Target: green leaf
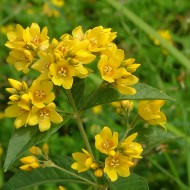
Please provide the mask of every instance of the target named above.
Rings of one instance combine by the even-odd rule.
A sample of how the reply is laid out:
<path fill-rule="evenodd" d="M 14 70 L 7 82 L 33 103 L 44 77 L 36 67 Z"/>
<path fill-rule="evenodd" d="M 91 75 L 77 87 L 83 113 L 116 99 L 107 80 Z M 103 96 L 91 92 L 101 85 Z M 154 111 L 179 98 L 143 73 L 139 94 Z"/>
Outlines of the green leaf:
<path fill-rule="evenodd" d="M 91 108 L 95 106 L 104 104 L 117 101 L 124 100 L 142 100 L 155 99 L 172 100 L 172 98 L 161 92 L 161 91 L 146 84 L 139 83 L 133 86 L 136 90 L 138 92 L 134 95 L 124 95 L 120 94 L 116 88 L 115 88 L 110 84 L 104 84 L 100 85 L 97 89 L 91 92 L 85 99 L 84 103 L 81 108 L 81 110 L 85 110 Z"/>
<path fill-rule="evenodd" d="M 72 87 L 71 92 L 74 100 L 77 107 L 80 105 L 82 98 L 82 97 L 84 93 L 85 86 L 85 82 L 84 79 L 75 79 L 75 80 Z"/>
<path fill-rule="evenodd" d="M 5 185 L 3 190 L 20 190 L 25 189 L 31 187 L 37 186 L 48 183 L 54 183 L 58 182 L 62 183 L 65 182 L 72 181 L 76 183 L 84 183 L 93 182 L 92 173 L 88 172 L 86 172 L 79 174 L 76 172 L 71 168 L 72 160 L 72 159 L 66 156 L 60 158 L 55 160 L 54 162 L 61 167 L 62 167 L 67 170 L 74 175 L 67 173 L 56 168 L 51 168 L 45 167 L 47 168 L 41 168 L 27 172 L 21 171 L 17 173 L 12 177 L 9 180 Z M 81 180 L 83 179 L 87 180 L 85 181 Z M 76 177 L 79 176 L 80 178 Z"/>
<path fill-rule="evenodd" d="M 132 174 L 128 177 L 124 178 L 120 178 L 115 182 L 114 183 L 110 182 L 109 181 L 108 187 L 109 185 L 110 190 L 119 190 L 117 189 L 124 190 L 149 190 L 149 189 L 146 179 L 142 177 L 135 174 Z"/>
<path fill-rule="evenodd" d="M 40 132 L 38 126 L 30 126 L 24 127 L 17 129 L 15 129 L 11 138 L 9 141 L 9 144 L 7 153 L 5 161 L 4 166 L 5 171 L 9 169 L 16 159 L 20 157 L 23 153 L 31 147 L 39 143 L 50 136 L 54 133 L 68 121 L 71 117 L 71 116 L 66 115 L 62 117 L 64 118 L 64 120 L 61 124 L 57 125 L 53 125 L 49 130 L 44 132 Z"/>
<path fill-rule="evenodd" d="M 150 126 L 146 127 L 138 126 L 139 127 L 135 127 L 133 131 L 131 131 L 131 133 L 136 132 L 138 132 L 138 135 L 136 141 L 141 144 L 142 144 L 144 148 L 143 153 L 143 154 L 150 150 L 151 149 L 161 144 L 166 143 L 167 143 L 176 139 L 176 136 L 164 129 L 158 126 Z"/>

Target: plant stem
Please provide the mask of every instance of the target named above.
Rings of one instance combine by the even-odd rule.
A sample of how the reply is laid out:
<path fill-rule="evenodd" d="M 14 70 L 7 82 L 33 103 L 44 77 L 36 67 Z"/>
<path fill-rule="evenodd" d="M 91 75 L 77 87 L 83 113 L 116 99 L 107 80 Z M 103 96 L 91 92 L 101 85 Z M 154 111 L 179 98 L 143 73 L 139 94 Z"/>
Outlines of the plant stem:
<path fill-rule="evenodd" d="M 98 185 L 92 182 L 87 179 L 75 174 L 76 173 L 73 173 L 69 171 L 64 168 L 61 167 L 57 165 L 52 162 L 50 166 L 54 168 L 58 168 L 57 169 L 66 173 L 83 181 L 90 185 L 91 185 L 99 189 L 103 188 L 102 187 L 101 185 Z"/>
<path fill-rule="evenodd" d="M 178 184 L 181 188 L 181 189 L 186 190 L 190 189 L 186 186 L 186 185 L 181 182 L 181 180 L 180 180 L 174 176 L 172 175 L 165 169 L 159 164 L 151 158 L 148 158 L 149 161 L 156 167 L 164 174 L 170 178 Z"/>
<path fill-rule="evenodd" d="M 135 125 L 139 118 L 137 114 L 136 116 L 130 125 L 128 123 L 128 126 L 125 132 L 125 133 L 122 138 L 122 143 L 124 141 L 126 137 L 130 130 L 132 130 L 135 126 Z"/>
<path fill-rule="evenodd" d="M 90 144 L 89 142 L 85 131 L 83 125 L 80 115 L 80 113 L 79 113 L 74 101 L 72 94 L 70 90 L 66 90 L 66 91 L 68 98 L 69 101 L 71 106 L 72 106 L 74 112 L 74 116 L 76 120 L 77 125 L 82 137 L 86 147 L 88 151 L 91 155 L 94 158 L 91 148 Z"/>
<path fill-rule="evenodd" d="M 119 1 L 111 0 L 104 0 L 113 7 L 119 12 L 123 14 L 124 16 L 130 20 L 137 26 L 144 31 L 147 35 L 151 36 L 156 39 L 159 40 L 160 44 L 170 52 L 179 62 L 187 68 L 187 70 L 190 70 L 190 66 L 189 61 L 180 51 L 173 46 L 171 45 L 165 40 L 156 32 L 154 28 L 153 28 L 144 21 L 133 12 L 130 10 L 125 6 L 122 5 L 124 4 L 117 2 Z"/>

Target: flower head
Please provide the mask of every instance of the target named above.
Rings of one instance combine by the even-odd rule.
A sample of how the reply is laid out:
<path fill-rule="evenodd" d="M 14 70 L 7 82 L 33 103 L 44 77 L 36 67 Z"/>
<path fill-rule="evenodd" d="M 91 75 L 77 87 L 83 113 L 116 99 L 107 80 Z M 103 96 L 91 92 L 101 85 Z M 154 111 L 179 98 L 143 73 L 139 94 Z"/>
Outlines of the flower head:
<path fill-rule="evenodd" d="M 31 99 L 33 105 L 35 105 L 37 107 L 41 108 L 45 106 L 45 104 L 47 104 L 53 101 L 55 97 L 54 93 L 52 91 L 53 87 L 53 83 L 51 81 L 43 80 L 35 80 L 32 84 L 32 85 L 29 90 L 29 95 Z"/>
<path fill-rule="evenodd" d="M 69 65 L 67 61 L 63 59 L 61 59 L 55 64 L 51 64 L 49 74 L 50 72 L 51 79 L 54 84 L 60 86 L 62 85 L 65 89 L 70 89 L 72 87 L 73 81 L 73 76 L 76 76 L 76 72 L 77 72 L 74 66 L 70 65 Z"/>
<path fill-rule="evenodd" d="M 85 35 L 85 39 L 89 40 L 90 44 L 89 45 L 89 50 L 92 52 L 98 52 L 105 49 L 105 46 L 116 38 L 116 32 L 114 32 L 112 33 L 110 28 L 104 28 L 101 26 L 99 26 L 92 29 L 88 29 L 90 30 L 86 31 Z"/>
<path fill-rule="evenodd" d="M 113 156 L 108 156 L 105 161 L 105 166 L 104 171 L 110 179 L 110 180 L 114 182 L 115 181 L 118 179 L 118 175 L 124 177 L 126 177 L 130 175 L 129 167 L 133 166 L 133 162 L 131 162 L 131 159 L 119 153 L 118 153 Z"/>
<path fill-rule="evenodd" d="M 75 161 L 76 159 L 76 162 L 71 165 L 71 169 L 72 168 L 74 169 L 79 171 L 77 172 L 83 172 L 91 168 L 91 167 L 94 162 L 93 158 L 90 154 L 89 152 L 84 149 L 82 149 L 83 153 L 79 152 L 73 153 L 72 155 Z"/>
<path fill-rule="evenodd" d="M 116 132 L 115 131 L 112 135 L 112 130 L 111 132 L 110 128 L 109 128 L 105 126 L 100 132 L 100 133 L 95 136 L 95 145 L 96 149 L 97 149 L 101 152 L 105 154 L 108 154 L 117 147 L 118 143 L 118 133 Z"/>
<path fill-rule="evenodd" d="M 142 153 L 143 149 L 141 144 L 135 142 L 131 142 L 137 137 L 138 133 L 135 133 L 131 135 L 124 140 L 124 142 L 120 143 L 117 148 L 119 151 L 119 152 L 128 157 L 132 159 L 133 158 L 143 158 L 139 155 Z"/>
<path fill-rule="evenodd" d="M 34 125 L 39 124 L 39 128 L 41 132 L 48 130 L 51 126 L 51 122 L 54 123 L 61 123 L 63 120 L 63 118 L 57 113 L 55 109 L 56 107 L 54 103 L 52 102 L 47 105 L 47 106 L 40 108 L 33 106 L 31 113 L 31 115 L 28 121 L 29 126 L 30 125 Z"/>
<path fill-rule="evenodd" d="M 163 100 L 143 100 L 138 103 L 138 113 L 141 118 L 145 120 L 148 124 L 153 125 L 157 125 L 157 124 L 165 128 L 164 123 L 165 125 L 166 119 L 165 115 L 164 113 L 160 111 L 160 109 L 165 103 L 165 101 Z"/>

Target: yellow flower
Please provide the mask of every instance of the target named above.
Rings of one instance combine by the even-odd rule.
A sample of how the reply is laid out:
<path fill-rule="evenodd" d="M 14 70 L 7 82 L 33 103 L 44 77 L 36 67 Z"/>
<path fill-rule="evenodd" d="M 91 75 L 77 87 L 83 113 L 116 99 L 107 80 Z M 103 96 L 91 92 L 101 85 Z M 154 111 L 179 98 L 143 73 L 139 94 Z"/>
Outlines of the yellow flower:
<path fill-rule="evenodd" d="M 43 10 L 43 14 L 47 15 L 49 17 L 59 17 L 60 15 L 59 11 L 58 11 L 55 9 L 50 7 L 48 3 L 44 3 Z"/>
<path fill-rule="evenodd" d="M 0 143 L 0 160 L 1 160 L 3 153 L 3 149 Z"/>
<path fill-rule="evenodd" d="M 77 39 L 81 41 L 84 40 L 84 34 L 83 30 L 81 26 L 80 26 L 76 27 L 76 28 L 72 30 L 72 35 L 74 39 Z"/>
<path fill-rule="evenodd" d="M 39 48 L 42 49 L 46 49 L 47 47 L 47 45 L 49 41 L 49 37 L 47 35 L 48 31 L 47 27 L 44 27 L 41 32 L 40 29 L 40 28 L 38 24 L 36 23 L 32 23 L 29 29 L 28 27 L 26 30 L 27 45 L 30 47 L 31 45 L 33 49 L 36 50 Z"/>
<path fill-rule="evenodd" d="M 102 111 L 102 107 L 103 106 L 99 105 L 92 108 L 92 109 L 95 114 L 100 114 Z"/>
<path fill-rule="evenodd" d="M 67 61 L 63 59 L 61 59 L 55 64 L 51 64 L 49 70 L 50 68 L 49 74 L 50 72 L 52 82 L 56 85 L 61 86 L 61 85 L 66 89 L 70 89 L 72 87 L 73 81 L 73 76 L 76 76 L 76 70 L 74 66 L 70 65 L 69 65 Z"/>
<path fill-rule="evenodd" d="M 140 101 L 138 104 L 138 112 L 139 116 L 143 119 L 148 123 L 151 125 L 157 125 L 157 124 L 165 128 L 164 123 L 165 125 L 166 119 L 165 115 L 164 113 L 160 111 L 160 109 L 165 103 L 165 101 L 163 100 L 143 100 L 145 101 Z"/>
<path fill-rule="evenodd" d="M 43 80 L 36 80 L 34 81 L 33 81 L 32 85 L 29 90 L 29 95 L 32 101 L 32 104 L 36 106 L 37 107 L 41 108 L 45 106 L 45 104 L 47 104 L 53 101 L 55 97 L 54 93 L 52 91 L 53 87 L 53 83 L 51 81 Z"/>
<path fill-rule="evenodd" d="M 73 153 L 72 156 L 75 161 L 76 159 L 76 162 L 71 165 L 71 168 L 75 170 L 78 170 L 78 172 L 83 172 L 91 168 L 91 167 L 94 162 L 93 158 L 90 154 L 89 152 L 84 149 L 82 149 L 83 153 L 79 152 Z"/>
<path fill-rule="evenodd" d="M 28 157 L 24 157 L 19 160 L 25 165 L 19 167 L 20 169 L 25 171 L 29 171 L 33 169 L 36 169 L 40 167 L 40 165 L 37 158 L 34 156 L 26 156 Z"/>
<path fill-rule="evenodd" d="M 157 33 L 164 39 L 169 43 L 172 45 L 173 43 L 171 34 L 169 30 L 158 30 Z M 154 44 L 158 46 L 159 44 L 160 46 L 160 41 L 156 39 L 153 38 L 153 40 Z"/>
<path fill-rule="evenodd" d="M 115 80 L 120 78 L 124 75 L 129 73 L 124 69 L 126 68 L 120 68 L 121 62 L 119 61 L 117 61 L 114 59 L 109 58 L 107 55 L 101 55 L 101 57 L 98 63 L 98 68 L 101 74 L 103 80 L 107 81 L 111 83 L 115 81 Z"/>
<path fill-rule="evenodd" d="M 28 110 L 24 109 L 17 105 L 19 104 L 16 103 L 10 106 L 5 109 L 5 116 L 8 117 L 16 117 L 15 121 L 14 122 L 15 127 L 18 128 L 22 127 L 23 125 L 27 125 L 29 117 L 30 117 L 30 110 Z"/>
<path fill-rule="evenodd" d="M 105 29 L 101 26 L 97 26 L 99 27 L 96 27 L 92 29 L 87 30 L 85 33 L 85 39 L 89 40 L 90 44 L 89 45 L 89 50 L 92 52 L 98 52 L 105 49 L 105 46 L 116 38 L 116 32 L 111 33 L 111 29 L 109 28 L 105 28 Z"/>
<path fill-rule="evenodd" d="M 32 51 L 26 49 L 22 50 L 19 50 L 15 49 L 10 52 L 8 57 L 7 60 L 8 63 L 13 64 L 17 71 L 21 71 L 22 70 L 25 74 L 28 73 L 29 69 L 29 68 L 32 64 L 34 60 L 34 55 Z"/>
<path fill-rule="evenodd" d="M 67 189 L 62 186 L 59 186 L 59 190 L 65 190 Z"/>
<path fill-rule="evenodd" d="M 38 53 L 39 59 L 31 66 L 32 68 L 40 72 L 41 73 L 40 78 L 37 79 L 43 80 L 47 80 L 49 77 L 48 78 L 49 69 L 50 65 L 54 63 L 55 62 L 54 57 L 55 56 L 51 53 L 48 53 L 41 51 L 39 52 Z"/>
<path fill-rule="evenodd" d="M 124 142 L 120 143 L 117 148 L 117 151 L 118 149 L 120 153 L 130 158 L 143 158 L 139 155 L 142 153 L 143 149 L 141 144 L 135 142 L 131 142 L 137 137 L 138 133 L 135 133 L 131 135 L 124 140 Z"/>
<path fill-rule="evenodd" d="M 130 175 L 129 167 L 133 166 L 133 162 L 132 164 L 131 159 L 121 154 L 118 153 L 113 156 L 110 156 L 106 158 L 105 163 L 104 173 L 106 173 L 108 177 L 109 177 L 112 182 L 116 181 L 118 179 L 118 175 L 124 177 L 126 177 Z"/>
<path fill-rule="evenodd" d="M 0 28 L 0 32 L 4 34 L 8 34 L 7 33 L 14 30 L 15 29 L 14 24 L 7 24 L 9 25 L 1 26 Z"/>
<path fill-rule="evenodd" d="M 122 78 L 116 79 L 114 84 L 113 84 L 121 94 L 132 95 L 136 93 L 136 90 L 130 86 L 136 84 L 138 82 L 138 78 L 135 76 L 131 74 L 129 74 L 127 75 L 122 76 Z"/>
<path fill-rule="evenodd" d="M 134 58 L 130 58 L 125 60 L 122 62 L 123 68 L 124 66 L 126 70 L 131 73 L 135 72 L 138 67 L 141 65 L 137 63 L 133 63 L 135 62 L 135 59 Z"/>
<path fill-rule="evenodd" d="M 11 49 L 22 49 L 26 44 L 26 32 L 25 30 L 21 25 L 17 24 L 16 27 L 15 31 L 11 31 L 7 33 L 7 37 L 9 41 L 6 42 L 5 46 L 6 46 Z"/>
<path fill-rule="evenodd" d="M 64 0 L 51 0 L 51 3 L 58 7 L 62 7 L 64 4 Z"/>
<path fill-rule="evenodd" d="M 51 122 L 54 123 L 61 123 L 63 120 L 63 118 L 55 111 L 56 105 L 52 102 L 46 106 L 42 108 L 38 108 L 34 106 L 33 106 L 30 118 L 29 117 L 28 124 L 30 125 L 34 125 L 39 124 L 39 128 L 41 132 L 48 130 L 51 126 Z"/>
<path fill-rule="evenodd" d="M 117 147 L 118 143 L 118 133 L 116 132 L 115 131 L 112 135 L 112 131 L 106 126 L 100 131 L 100 133 L 95 136 L 95 145 L 96 149 L 97 149 L 101 152 L 105 154 L 108 154 Z"/>

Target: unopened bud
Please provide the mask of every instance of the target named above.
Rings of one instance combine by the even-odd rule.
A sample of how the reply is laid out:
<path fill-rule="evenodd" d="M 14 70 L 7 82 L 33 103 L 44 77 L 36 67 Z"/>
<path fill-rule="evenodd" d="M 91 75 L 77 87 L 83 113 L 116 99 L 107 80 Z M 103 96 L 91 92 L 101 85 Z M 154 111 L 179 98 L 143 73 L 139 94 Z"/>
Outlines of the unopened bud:
<path fill-rule="evenodd" d="M 95 170 L 94 175 L 97 177 L 102 177 L 103 173 L 103 171 L 100 167 L 99 169 Z"/>
<path fill-rule="evenodd" d="M 32 154 L 37 155 L 42 155 L 42 152 L 40 148 L 36 146 L 32 146 L 29 150 Z"/>

